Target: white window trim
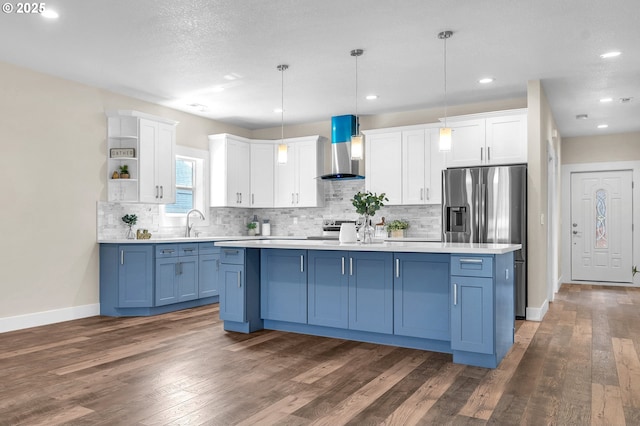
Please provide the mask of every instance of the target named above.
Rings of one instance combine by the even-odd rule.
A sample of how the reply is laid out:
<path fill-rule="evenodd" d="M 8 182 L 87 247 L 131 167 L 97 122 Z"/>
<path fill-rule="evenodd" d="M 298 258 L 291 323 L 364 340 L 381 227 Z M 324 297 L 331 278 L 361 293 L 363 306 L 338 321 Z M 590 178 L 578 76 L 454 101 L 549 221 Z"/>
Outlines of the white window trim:
<path fill-rule="evenodd" d="M 202 226 L 205 227 L 210 225 L 209 216 L 209 151 L 176 145 L 175 157 L 183 157 L 195 159 L 198 163 L 195 172 L 195 183 L 197 192 L 194 196 L 194 207 L 204 213 L 205 219 L 201 221 L 197 215 L 192 215 L 196 227 Z M 160 225 L 163 227 L 186 227 L 186 214 L 180 213 L 166 213 L 164 205 L 160 205 Z"/>

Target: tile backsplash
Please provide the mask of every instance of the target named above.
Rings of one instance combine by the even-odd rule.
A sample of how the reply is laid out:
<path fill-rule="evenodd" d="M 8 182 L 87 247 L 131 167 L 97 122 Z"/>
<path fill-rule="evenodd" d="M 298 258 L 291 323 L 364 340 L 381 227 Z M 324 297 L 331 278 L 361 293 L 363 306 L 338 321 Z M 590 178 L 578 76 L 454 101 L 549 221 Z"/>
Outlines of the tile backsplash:
<path fill-rule="evenodd" d="M 341 181 L 324 181 L 325 188 L 325 206 L 316 208 L 265 208 L 257 209 L 241 208 L 223 208 L 213 207 L 209 208 L 209 224 L 205 225 L 196 221 L 193 230 L 198 231 L 201 236 L 231 236 L 246 235 L 246 223 L 256 215 L 261 223 L 265 218 L 270 220 L 272 236 L 308 236 L 321 234 L 323 219 L 357 219 L 357 215 L 350 201 L 354 194 L 365 189 L 364 180 L 343 180 Z M 128 227 L 119 219 L 126 214 L 137 214 L 138 221 L 134 229 L 147 229 L 156 237 L 177 237 L 183 235 L 185 225 L 177 226 L 162 226 L 160 206 L 152 204 L 117 203 L 100 201 L 97 210 L 97 240 L 116 239 L 124 238 Z M 403 219 L 409 221 L 406 237 L 434 238 L 439 239 L 441 226 L 441 205 L 426 205 L 424 206 L 386 206 L 377 212 L 374 221 L 378 221 L 384 216 L 387 222 L 397 219 Z"/>

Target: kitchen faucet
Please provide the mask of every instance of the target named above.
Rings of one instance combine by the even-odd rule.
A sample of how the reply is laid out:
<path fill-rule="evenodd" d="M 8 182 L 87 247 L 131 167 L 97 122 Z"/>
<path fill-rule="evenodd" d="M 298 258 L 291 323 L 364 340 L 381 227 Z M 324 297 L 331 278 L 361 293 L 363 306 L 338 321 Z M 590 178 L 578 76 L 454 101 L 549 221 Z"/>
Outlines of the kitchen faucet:
<path fill-rule="evenodd" d="M 186 216 L 187 218 L 185 234 L 185 237 L 190 237 L 191 231 L 193 225 L 190 221 L 190 214 L 194 212 L 198 213 L 201 219 L 204 220 L 205 218 L 202 212 L 197 209 L 192 209 L 188 211 Z"/>

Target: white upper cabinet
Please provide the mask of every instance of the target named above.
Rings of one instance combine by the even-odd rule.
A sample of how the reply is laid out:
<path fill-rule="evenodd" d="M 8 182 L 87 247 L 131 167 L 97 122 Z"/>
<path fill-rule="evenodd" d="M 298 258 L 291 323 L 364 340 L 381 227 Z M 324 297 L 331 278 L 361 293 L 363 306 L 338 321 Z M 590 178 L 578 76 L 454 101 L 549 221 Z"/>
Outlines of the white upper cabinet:
<path fill-rule="evenodd" d="M 254 208 L 268 208 L 274 206 L 275 162 L 275 144 L 270 141 L 255 141 L 250 144 L 251 160 L 250 180 L 251 196 L 250 205 Z"/>
<path fill-rule="evenodd" d="M 108 158 L 107 176 L 109 201 L 134 202 L 169 204 L 175 202 L 175 131 L 176 121 L 165 119 L 134 111 L 121 111 L 108 112 L 107 154 Z M 120 172 L 120 167 L 127 165 L 129 178 L 122 178 L 113 172 Z"/>
<path fill-rule="evenodd" d="M 251 165 L 250 160 L 251 156 L 249 140 L 247 139 L 227 134 L 209 135 L 210 165 L 210 203 L 212 207 L 250 207 L 250 169 Z"/>
<path fill-rule="evenodd" d="M 393 205 L 397 205 L 402 204 L 402 131 L 391 131 L 377 130 L 372 132 L 368 131 L 363 132 L 366 138 L 365 145 L 365 190 L 378 194 L 384 193 L 388 199 L 384 204 Z"/>
<path fill-rule="evenodd" d="M 500 111 L 489 113 L 455 117 L 448 118 L 448 124 L 452 129 L 452 150 L 447 154 L 446 167 L 458 167 L 522 163 L 527 163 L 527 113 L 525 108 L 516 110 Z"/>
<path fill-rule="evenodd" d="M 325 138 L 318 136 L 284 139 L 287 146 L 287 163 L 275 165 L 275 198 L 274 203 L 275 207 L 322 207 L 324 202 L 323 182 L 318 178 L 322 173 L 324 165 L 324 144 Z"/>
<path fill-rule="evenodd" d="M 402 204 L 406 205 L 417 204 L 441 204 L 441 174 L 444 164 L 445 156 L 438 149 L 438 138 L 439 132 L 437 128 L 402 131 Z"/>

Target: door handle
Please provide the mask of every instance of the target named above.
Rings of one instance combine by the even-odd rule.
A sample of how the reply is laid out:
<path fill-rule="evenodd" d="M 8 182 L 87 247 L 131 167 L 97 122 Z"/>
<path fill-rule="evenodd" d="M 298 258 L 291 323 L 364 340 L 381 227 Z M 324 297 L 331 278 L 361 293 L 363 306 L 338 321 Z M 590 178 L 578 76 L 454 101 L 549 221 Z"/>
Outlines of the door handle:
<path fill-rule="evenodd" d="M 453 285 L 454 295 L 454 299 L 453 303 L 455 307 L 457 304 L 457 284 L 454 283 Z"/>
<path fill-rule="evenodd" d="M 345 273 L 345 258 L 346 257 L 342 256 L 341 261 L 341 272 L 343 276 Z"/>
<path fill-rule="evenodd" d="M 480 160 L 483 161 L 483 147 L 481 147 L 480 150 L 480 158 L 481 156 Z"/>
<path fill-rule="evenodd" d="M 120 264 L 123 265 L 124 265 L 124 250 L 121 250 L 120 259 Z"/>
<path fill-rule="evenodd" d="M 429 201 L 430 199 L 430 189 L 428 188 L 426 188 L 426 200 Z"/>
<path fill-rule="evenodd" d="M 296 204 L 299 204 L 299 193 L 296 193 Z"/>
<path fill-rule="evenodd" d="M 400 270 L 400 265 L 399 260 L 400 259 L 396 258 L 396 265 L 395 263 L 396 269 L 396 278 L 399 278 Z"/>
<path fill-rule="evenodd" d="M 241 288 L 241 273 L 242 272 L 238 271 L 237 276 L 237 284 L 238 288 Z"/>
<path fill-rule="evenodd" d="M 251 204 L 254 205 L 255 203 L 255 195 L 253 192 L 251 195 Z"/>
<path fill-rule="evenodd" d="M 353 258 L 350 257 L 349 260 L 349 275 L 352 276 L 353 274 Z"/>
<path fill-rule="evenodd" d="M 490 147 L 487 147 L 487 161 L 490 161 L 491 160 L 490 156 L 491 158 L 490 153 Z"/>
<path fill-rule="evenodd" d="M 292 205 L 295 204 L 294 197 L 294 193 L 291 193 L 291 203 Z"/>
<path fill-rule="evenodd" d="M 425 199 L 423 197 L 424 188 L 421 188 L 420 191 L 420 200 L 421 200 Z"/>
<path fill-rule="evenodd" d="M 300 255 L 300 272 L 304 272 L 304 255 Z"/>
<path fill-rule="evenodd" d="M 160 189 L 160 198 L 163 199 L 163 187 L 161 184 Z"/>

